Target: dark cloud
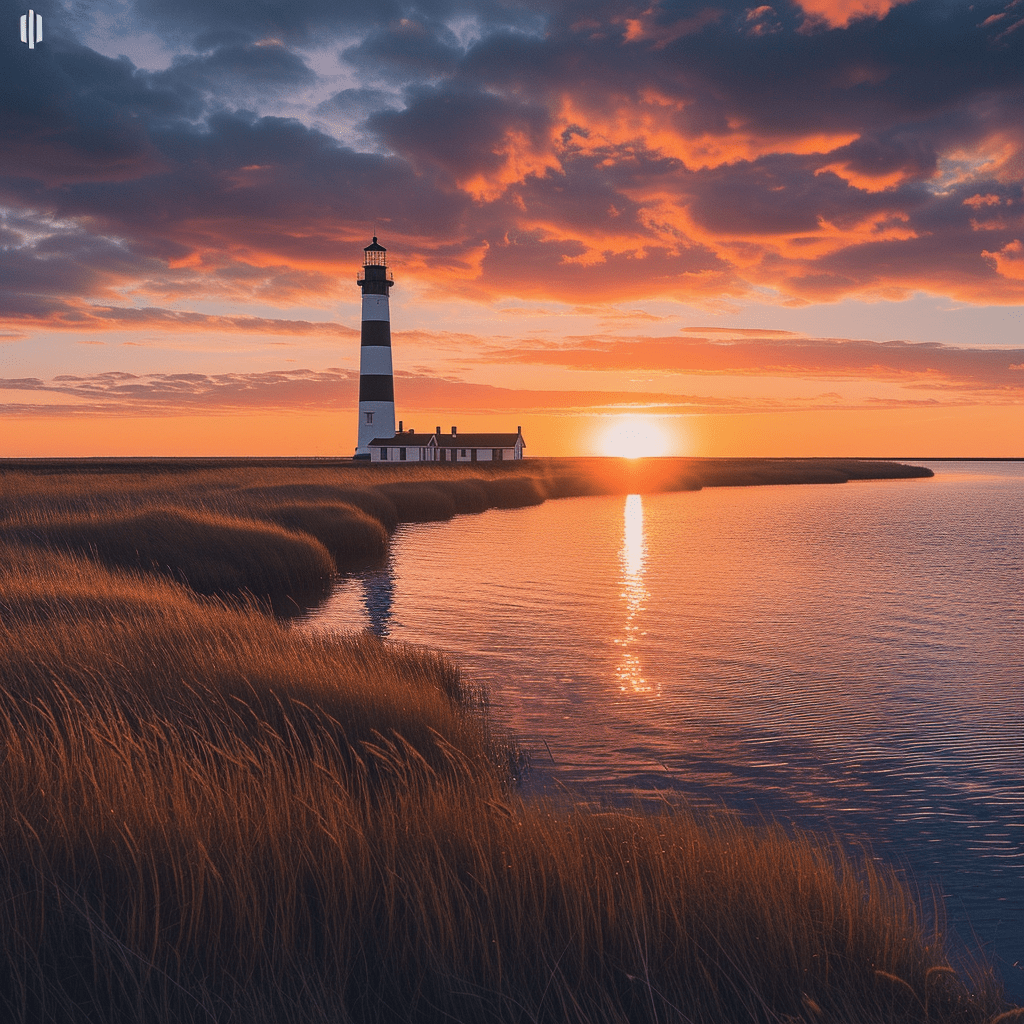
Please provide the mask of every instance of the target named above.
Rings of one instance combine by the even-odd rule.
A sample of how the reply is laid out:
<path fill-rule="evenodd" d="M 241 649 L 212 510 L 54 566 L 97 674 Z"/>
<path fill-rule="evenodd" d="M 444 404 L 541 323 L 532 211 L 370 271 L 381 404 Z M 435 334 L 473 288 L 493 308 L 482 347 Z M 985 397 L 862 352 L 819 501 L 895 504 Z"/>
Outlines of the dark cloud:
<path fill-rule="evenodd" d="M 769 290 L 787 300 L 817 301 L 851 295 L 894 298 L 919 290 L 982 302 L 1024 302 L 1017 248 L 1024 236 L 1024 41 L 1015 4 L 866 0 L 857 19 L 837 0 L 772 5 L 534 0 L 519 4 L 474 0 L 384 0 L 372 7 L 315 0 L 136 0 L 130 9 L 140 28 L 153 28 L 175 57 L 169 68 L 151 73 L 93 51 L 57 18 L 45 44 L 31 54 L 8 33 L 0 42 L 7 71 L 0 81 L 0 203 L 64 228 L 41 240 L 8 222 L 1 237 L 11 316 L 32 307 L 88 317 L 130 291 L 156 307 L 170 296 L 324 303 L 343 279 L 374 221 L 412 273 L 478 298 L 512 295 L 591 300 L 663 295 L 686 299 Z M 348 145 L 298 119 L 267 115 L 308 94 L 317 106 L 305 114 L 336 126 Z M 313 44 L 340 56 L 342 74 L 327 83 Z M 12 0 L 0 0 L 0 14 L 18 16 Z"/>
<path fill-rule="evenodd" d="M 225 91 L 244 94 L 247 98 L 266 90 L 279 90 L 310 85 L 316 80 L 316 76 L 299 57 L 277 42 L 267 42 L 259 44 L 221 46 L 211 53 L 195 57 L 179 57 L 170 70 L 153 75 L 153 81 L 186 93 L 196 90 L 215 92 L 222 98 Z"/>
<path fill-rule="evenodd" d="M 387 108 L 401 109 L 403 102 L 398 94 L 381 89 L 361 87 L 342 90 L 321 103 L 316 109 L 316 114 L 327 115 L 339 115 L 353 122 L 360 122 L 373 113 Z"/>
<path fill-rule="evenodd" d="M 450 87 L 410 89 L 405 110 L 382 112 L 369 119 L 368 126 L 379 133 L 386 144 L 419 168 L 442 171 L 448 180 L 462 184 L 479 176 L 501 179 L 502 173 L 511 163 L 529 156 L 530 152 L 545 153 L 549 147 L 550 120 L 546 109 L 476 91 L 466 91 Z"/>
<path fill-rule="evenodd" d="M 836 149 L 831 155 L 841 166 L 866 178 L 882 179 L 897 173 L 904 179 L 925 179 L 933 175 L 937 168 L 938 158 L 934 144 L 927 140 L 908 136 L 901 137 L 897 134 L 885 133 L 879 136 L 864 136 L 847 146 Z"/>
<path fill-rule="evenodd" d="M 172 94 L 148 88 L 127 60 L 110 60 L 80 46 L 61 50 L 56 46 L 38 46 L 38 56 L 15 48 L 14 33 L 5 33 L 0 48 L 6 72 L 0 78 L 0 136 L 4 141 L 0 167 L 3 179 L 19 181 L 28 193 L 40 182 L 93 180 L 115 182 L 152 173 L 160 168 L 160 158 L 149 138 L 150 122 L 162 117 L 186 114 L 186 107 Z"/>
<path fill-rule="evenodd" d="M 136 0 L 133 10 L 142 23 L 172 37 L 203 41 L 242 36 L 249 41 L 270 37 L 292 44 L 305 45 L 330 42 L 356 32 L 371 32 L 389 24 L 400 28 L 407 22 L 438 24 L 462 18 L 478 18 L 485 24 L 536 28 L 539 22 L 537 5 L 530 3 L 500 2 L 484 0 L 379 0 L 372 4 L 333 2 L 329 0 L 269 0 L 256 4 L 241 0 Z"/>
<path fill-rule="evenodd" d="M 373 31 L 357 45 L 345 49 L 341 55 L 346 61 L 377 80 L 390 83 L 451 75 L 464 52 L 453 32 L 443 25 L 429 26 L 413 19 L 402 19 L 397 25 Z"/>

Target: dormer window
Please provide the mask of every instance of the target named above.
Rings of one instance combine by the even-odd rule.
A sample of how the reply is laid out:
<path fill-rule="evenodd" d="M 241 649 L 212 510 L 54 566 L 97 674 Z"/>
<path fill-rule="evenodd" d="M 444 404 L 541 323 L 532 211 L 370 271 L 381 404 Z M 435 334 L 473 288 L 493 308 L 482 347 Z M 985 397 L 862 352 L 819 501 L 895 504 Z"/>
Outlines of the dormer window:
<path fill-rule="evenodd" d="M 373 419 L 373 412 L 365 412 L 366 419 L 366 423 L 368 424 L 372 423 Z"/>

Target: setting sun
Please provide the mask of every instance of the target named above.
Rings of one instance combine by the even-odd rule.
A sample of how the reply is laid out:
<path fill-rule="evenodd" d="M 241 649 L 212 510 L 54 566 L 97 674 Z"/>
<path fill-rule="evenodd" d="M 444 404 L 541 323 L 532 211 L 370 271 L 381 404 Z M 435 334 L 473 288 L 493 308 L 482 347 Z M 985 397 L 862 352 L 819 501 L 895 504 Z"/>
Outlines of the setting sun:
<path fill-rule="evenodd" d="M 655 418 L 641 415 L 624 415 L 613 417 L 600 435 L 597 449 L 602 456 L 633 458 L 661 456 L 669 454 L 671 443 L 668 433 Z"/>

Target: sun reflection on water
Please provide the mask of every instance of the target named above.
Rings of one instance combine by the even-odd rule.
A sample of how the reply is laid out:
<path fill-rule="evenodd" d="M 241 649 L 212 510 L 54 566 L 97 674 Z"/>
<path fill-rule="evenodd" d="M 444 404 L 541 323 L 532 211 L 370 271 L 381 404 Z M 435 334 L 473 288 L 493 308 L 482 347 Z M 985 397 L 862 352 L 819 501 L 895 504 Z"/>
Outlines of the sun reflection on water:
<path fill-rule="evenodd" d="M 620 690 L 624 692 L 644 693 L 652 691 L 644 676 L 638 645 L 645 632 L 640 625 L 640 617 L 649 596 L 644 580 L 646 547 L 644 533 L 642 497 L 638 494 L 627 495 L 624 510 L 623 543 L 620 551 L 621 579 L 620 596 L 626 604 L 626 615 L 621 636 L 614 640 L 620 648 L 620 657 L 616 672 Z"/>

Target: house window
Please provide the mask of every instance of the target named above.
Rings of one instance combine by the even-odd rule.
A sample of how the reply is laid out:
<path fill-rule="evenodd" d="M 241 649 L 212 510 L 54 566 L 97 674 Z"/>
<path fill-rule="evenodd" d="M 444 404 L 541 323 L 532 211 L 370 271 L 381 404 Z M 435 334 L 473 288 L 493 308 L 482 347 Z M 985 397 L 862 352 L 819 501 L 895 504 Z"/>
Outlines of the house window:
<path fill-rule="evenodd" d="M 467 454 L 467 450 L 465 449 L 461 449 L 461 457 L 465 458 Z"/>
<path fill-rule="evenodd" d="M 373 412 L 366 412 L 365 415 L 366 419 L 366 423 L 369 424 L 373 422 Z"/>
<path fill-rule="evenodd" d="M 385 446 L 380 449 L 380 453 L 381 460 L 388 460 L 388 450 Z"/>
<path fill-rule="evenodd" d="M 399 460 L 407 460 L 407 448 L 403 447 L 399 449 Z"/>

